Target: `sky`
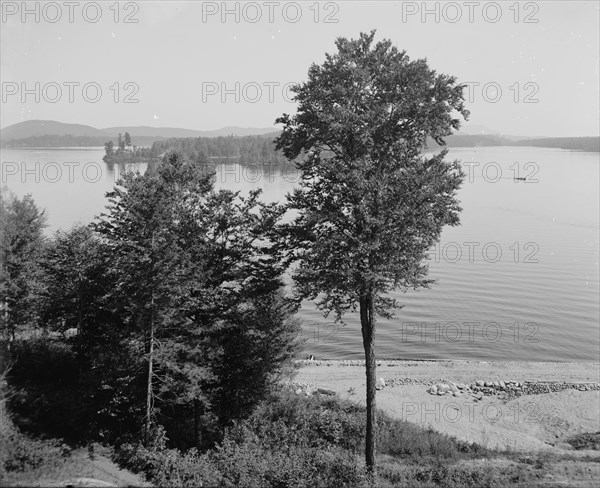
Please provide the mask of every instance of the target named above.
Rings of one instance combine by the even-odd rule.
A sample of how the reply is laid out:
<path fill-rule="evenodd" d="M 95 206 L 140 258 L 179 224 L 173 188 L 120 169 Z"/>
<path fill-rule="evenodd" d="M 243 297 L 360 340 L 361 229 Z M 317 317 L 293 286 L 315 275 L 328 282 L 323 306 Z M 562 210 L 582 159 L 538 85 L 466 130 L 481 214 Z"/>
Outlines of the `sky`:
<path fill-rule="evenodd" d="M 203 2 L 139 1 L 3 2 L 0 29 L 2 98 L 0 128 L 31 119 L 47 119 L 98 127 L 142 125 L 210 130 L 228 126 L 253 127 L 275 127 L 274 120 L 283 113 L 296 112 L 289 88 L 290 84 L 305 81 L 310 64 L 323 62 L 325 53 L 334 53 L 336 37 L 356 38 L 361 33 L 376 29 L 376 40 L 388 38 L 412 59 L 426 58 L 430 67 L 468 84 L 465 94 L 471 115 L 468 130 L 527 136 L 597 136 L 600 132 L 599 68 L 600 1 L 472 2 L 325 1 Z"/>

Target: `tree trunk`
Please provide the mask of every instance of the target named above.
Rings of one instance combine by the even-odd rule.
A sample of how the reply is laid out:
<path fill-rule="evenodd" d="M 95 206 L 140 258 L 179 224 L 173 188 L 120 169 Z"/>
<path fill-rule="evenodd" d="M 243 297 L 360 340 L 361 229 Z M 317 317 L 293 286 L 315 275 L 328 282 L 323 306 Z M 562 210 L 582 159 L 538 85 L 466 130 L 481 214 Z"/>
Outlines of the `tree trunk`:
<path fill-rule="evenodd" d="M 376 405 L 376 366 L 374 346 L 375 332 L 375 321 L 373 311 L 373 298 L 372 294 L 365 294 L 360 297 L 359 301 L 362 333 L 366 364 L 366 405 L 367 411 L 366 434 L 366 442 L 365 457 L 367 469 L 372 477 L 374 478 L 376 472 L 375 455 Z"/>
<path fill-rule="evenodd" d="M 144 433 L 144 446 L 147 448 L 150 442 L 150 437 L 152 422 L 153 398 L 153 384 L 152 380 L 153 374 L 154 335 L 154 304 L 155 300 L 154 283 L 152 280 L 151 287 L 150 312 L 150 320 L 148 360 L 148 373 L 147 384 L 146 407 L 146 413 Z M 155 241 L 153 233 L 151 244 L 151 271 L 152 275 L 151 279 L 154 280 L 154 243 Z"/>
<path fill-rule="evenodd" d="M 153 372 L 154 335 L 154 326 L 152 314 L 151 313 L 150 326 L 150 338 L 148 362 L 147 394 L 146 397 L 146 417 L 144 433 L 144 446 L 148 448 L 150 441 L 151 422 L 152 414 L 153 392 L 152 378 Z M 153 296 L 152 301 L 153 303 Z"/>

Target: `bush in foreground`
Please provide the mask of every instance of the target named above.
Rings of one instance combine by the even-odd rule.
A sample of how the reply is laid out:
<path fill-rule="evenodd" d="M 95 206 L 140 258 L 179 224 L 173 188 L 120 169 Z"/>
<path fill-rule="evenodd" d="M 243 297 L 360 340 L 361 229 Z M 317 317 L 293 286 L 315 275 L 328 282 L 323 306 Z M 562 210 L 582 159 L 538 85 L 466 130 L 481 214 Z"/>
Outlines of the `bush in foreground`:
<path fill-rule="evenodd" d="M 69 455 L 70 451 L 68 447 L 56 440 L 43 440 L 31 438 L 23 434 L 16 428 L 11 425 L 5 425 L 2 429 L 0 437 L 0 479 L 2 479 L 9 473 L 20 473 L 34 470 L 42 466 L 53 467 L 60 467 Z"/>
<path fill-rule="evenodd" d="M 298 396 L 288 391 L 280 391 L 259 407 L 250 418 L 228 429 L 223 441 L 214 449 L 201 454 L 194 449 L 184 452 L 168 448 L 163 444 L 150 449 L 128 444 L 122 446 L 116 453 L 116 460 L 123 466 L 136 472 L 143 472 L 149 481 L 159 486 L 212 486 L 295 487 L 320 488 L 347 486 L 368 486 L 368 480 L 360 454 L 364 445 L 364 407 L 335 398 Z M 480 487 L 493 486 L 491 477 L 475 469 L 451 466 L 455 461 L 472 459 L 490 454 L 481 447 L 460 442 L 445 435 L 422 429 L 406 422 L 392 419 L 381 413 L 378 427 L 380 452 L 386 459 L 381 465 L 378 484 L 390 486 L 407 483 L 411 486 L 475 486 Z"/>

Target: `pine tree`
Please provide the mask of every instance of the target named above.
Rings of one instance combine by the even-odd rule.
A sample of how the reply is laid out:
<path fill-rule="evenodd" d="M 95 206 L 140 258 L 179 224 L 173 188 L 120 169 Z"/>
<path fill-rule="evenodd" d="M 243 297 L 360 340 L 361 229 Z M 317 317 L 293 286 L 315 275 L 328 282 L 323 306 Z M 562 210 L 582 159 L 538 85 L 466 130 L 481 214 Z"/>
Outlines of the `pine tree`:
<path fill-rule="evenodd" d="M 0 334 L 4 340 L 13 341 L 20 332 L 37 325 L 37 309 L 34 305 L 36 290 L 39 283 L 39 273 L 38 258 L 45 242 L 43 232 L 47 220 L 45 212 L 37 207 L 31 195 L 26 195 L 20 199 L 13 195 L 3 194 L 0 199 L 0 284 L 2 309 Z"/>

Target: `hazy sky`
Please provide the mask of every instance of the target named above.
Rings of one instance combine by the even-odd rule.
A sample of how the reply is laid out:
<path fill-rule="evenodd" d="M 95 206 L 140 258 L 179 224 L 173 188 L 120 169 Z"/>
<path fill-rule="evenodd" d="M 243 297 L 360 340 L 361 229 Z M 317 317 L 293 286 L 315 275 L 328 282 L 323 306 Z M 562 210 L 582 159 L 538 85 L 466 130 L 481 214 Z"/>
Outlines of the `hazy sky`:
<path fill-rule="evenodd" d="M 350 1 L 325 2 L 163 2 L 24 2 L 30 12 L 23 15 L 22 2 L 2 1 L 1 37 L 2 127 L 30 119 L 48 119 L 103 127 L 125 125 L 165 126 L 209 130 L 225 126 L 270 127 L 281 113 L 296 111 L 284 85 L 304 80 L 310 63 L 322 63 L 325 52 L 334 52 L 336 37 L 357 37 L 359 33 L 377 29 L 376 39 L 389 38 L 412 58 L 427 58 L 431 67 L 470 83 L 471 122 L 505 134 L 559 136 L 598 135 L 600 114 L 599 81 L 600 9 L 598 1 L 488 2 L 484 1 L 444 2 Z"/>

